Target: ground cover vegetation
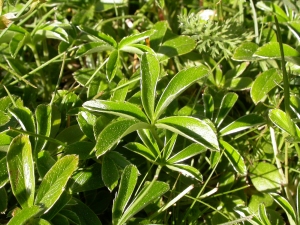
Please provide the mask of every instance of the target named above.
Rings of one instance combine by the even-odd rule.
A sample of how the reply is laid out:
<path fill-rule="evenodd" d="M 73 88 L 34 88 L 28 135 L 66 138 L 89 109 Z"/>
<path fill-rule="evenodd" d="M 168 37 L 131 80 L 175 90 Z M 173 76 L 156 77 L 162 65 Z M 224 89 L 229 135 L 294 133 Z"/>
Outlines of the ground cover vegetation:
<path fill-rule="evenodd" d="M 300 53 L 298 47 L 300 39 L 300 6 L 298 1 L 188 0 L 134 0 L 109 2 L 96 0 L 0 0 L 0 220 L 0 224 L 18 225 L 23 224 L 69 224 L 84 225 L 115 224 L 248 224 L 263 225 L 300 224 L 299 146 L 300 138 L 299 120 L 300 116 L 299 78 L 300 66 Z"/>

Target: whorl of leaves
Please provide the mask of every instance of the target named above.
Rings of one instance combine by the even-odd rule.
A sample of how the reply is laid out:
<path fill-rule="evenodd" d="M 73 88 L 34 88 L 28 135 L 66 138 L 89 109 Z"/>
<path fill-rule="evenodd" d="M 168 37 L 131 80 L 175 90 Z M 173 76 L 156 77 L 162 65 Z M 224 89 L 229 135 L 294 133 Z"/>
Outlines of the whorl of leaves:
<path fill-rule="evenodd" d="M 180 27 L 183 34 L 190 36 L 197 41 L 197 49 L 200 53 L 204 52 L 210 54 L 211 57 L 215 58 L 219 58 L 223 57 L 227 58 L 232 55 L 233 50 L 241 43 L 245 41 L 250 41 L 254 37 L 252 33 L 246 30 L 243 26 L 243 24 L 239 23 L 233 18 L 222 21 L 217 21 L 212 17 L 207 20 L 203 20 L 203 16 L 200 11 L 198 14 L 192 13 L 188 14 L 184 13 L 179 16 Z"/>

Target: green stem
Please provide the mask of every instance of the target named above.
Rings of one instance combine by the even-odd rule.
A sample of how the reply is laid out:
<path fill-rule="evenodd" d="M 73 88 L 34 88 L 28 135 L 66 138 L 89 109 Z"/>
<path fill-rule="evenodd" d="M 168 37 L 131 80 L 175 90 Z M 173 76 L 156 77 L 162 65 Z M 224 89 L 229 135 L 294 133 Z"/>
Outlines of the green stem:
<path fill-rule="evenodd" d="M 16 129 L 11 127 L 9 127 L 9 130 L 11 130 L 18 133 L 23 134 L 24 134 L 35 137 L 41 138 L 46 140 L 60 145 L 64 147 L 67 146 L 65 143 L 53 138 L 52 138 L 38 134 L 36 134 L 32 132 L 21 130 Z"/>
<path fill-rule="evenodd" d="M 250 0 L 250 6 L 252 10 L 253 17 L 254 27 L 255 36 L 255 40 L 258 45 L 259 42 L 259 32 L 258 25 L 257 16 L 254 3 L 253 4 L 253 0 Z"/>

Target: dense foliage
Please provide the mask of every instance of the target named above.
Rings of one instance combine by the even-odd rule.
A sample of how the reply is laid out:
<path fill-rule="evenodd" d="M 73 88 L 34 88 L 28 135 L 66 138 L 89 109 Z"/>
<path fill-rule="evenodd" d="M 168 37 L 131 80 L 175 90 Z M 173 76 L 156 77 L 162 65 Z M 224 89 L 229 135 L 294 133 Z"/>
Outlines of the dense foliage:
<path fill-rule="evenodd" d="M 54 225 L 67 224 L 85 225 L 110 224 L 246 224 L 264 225 L 300 224 L 300 187 L 299 180 L 300 130 L 298 126 L 300 117 L 299 75 L 300 57 L 298 46 L 300 39 L 300 6 L 298 1 L 186 0 L 179 1 L 163 0 L 130 0 L 126 1 L 92 0 L 28 0 L 0 0 L 0 219 L 0 223 L 13 225 L 28 224 Z"/>

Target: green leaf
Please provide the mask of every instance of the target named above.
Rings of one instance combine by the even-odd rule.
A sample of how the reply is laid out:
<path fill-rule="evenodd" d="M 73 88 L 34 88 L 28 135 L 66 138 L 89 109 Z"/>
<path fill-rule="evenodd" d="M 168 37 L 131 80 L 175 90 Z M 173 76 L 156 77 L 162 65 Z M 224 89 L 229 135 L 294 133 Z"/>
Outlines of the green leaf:
<path fill-rule="evenodd" d="M 290 105 L 292 109 L 297 116 L 299 119 L 300 117 L 300 98 L 298 96 L 292 95 L 290 97 Z"/>
<path fill-rule="evenodd" d="M 128 81 L 126 78 L 122 78 L 124 79 L 121 79 L 112 95 L 110 99 L 112 101 L 118 101 L 122 102 L 125 101 L 127 95 L 129 91 L 128 92 L 129 88 Z"/>
<path fill-rule="evenodd" d="M 61 224 L 68 225 L 70 224 L 67 218 L 64 216 L 60 214 L 56 214 L 52 219 L 51 222 L 54 224 Z"/>
<path fill-rule="evenodd" d="M 64 216 L 73 224 L 79 225 L 81 224 L 80 221 L 79 217 L 76 215 L 77 214 L 69 210 L 64 209 L 60 211 L 60 214 Z"/>
<path fill-rule="evenodd" d="M 203 98 L 204 108 L 205 117 L 211 120 L 213 119 L 214 107 L 214 103 L 212 95 L 208 94 L 205 94 L 201 97 Z"/>
<path fill-rule="evenodd" d="M 26 45 L 29 41 L 30 39 L 30 35 L 26 32 L 25 34 L 21 33 L 16 33 L 11 40 L 9 44 L 10 51 L 13 58 L 15 58 L 17 55 L 20 49 Z"/>
<path fill-rule="evenodd" d="M 156 157 L 156 158 L 161 156 L 161 152 L 156 140 L 152 133 L 149 129 L 144 129 L 142 130 L 138 130 L 137 132 L 139 137 L 147 148 L 149 148 Z"/>
<path fill-rule="evenodd" d="M 7 224 L 8 225 L 21 225 L 26 224 L 27 221 L 35 216 L 40 213 L 41 210 L 42 212 L 42 208 L 38 207 L 40 206 L 33 205 L 33 206 L 25 208 L 20 211 L 13 217 L 10 220 Z"/>
<path fill-rule="evenodd" d="M 300 136 L 300 130 L 297 125 L 290 121 L 285 112 L 279 109 L 271 109 L 269 113 L 269 118 L 275 126 L 286 132 L 290 135 L 295 136 Z M 290 127 L 290 123 L 293 126 L 295 127 Z M 296 131 L 296 134 L 293 132 Z"/>
<path fill-rule="evenodd" d="M 298 183 L 296 193 L 296 209 L 298 221 L 300 218 L 300 183 Z"/>
<path fill-rule="evenodd" d="M 101 169 L 101 165 L 97 163 L 96 163 L 92 165 L 92 166 L 84 168 L 74 174 L 71 179 L 72 180 L 72 184 L 70 185 L 70 189 L 71 187 L 73 193 L 79 192 L 83 192 L 93 190 L 100 188 L 104 186 L 104 184 L 102 180 Z"/>
<path fill-rule="evenodd" d="M 155 55 L 145 53 L 145 54 L 142 55 L 141 62 L 141 98 L 144 109 L 146 113 L 152 122 L 154 119 L 154 108 L 156 93 L 156 86 L 159 78 L 160 72 L 160 66 L 158 61 Z"/>
<path fill-rule="evenodd" d="M 191 166 L 183 164 L 174 164 L 170 165 L 166 165 L 168 168 L 174 171 L 176 171 L 185 176 L 188 177 L 194 178 L 202 182 L 203 178 L 200 172 L 195 168 Z"/>
<path fill-rule="evenodd" d="M 158 122 L 154 125 L 160 128 L 161 128 L 169 130 L 185 137 L 210 149 L 215 150 L 219 150 L 219 147 L 217 137 L 215 133 L 209 125 L 203 120 L 198 119 L 198 118 L 182 116 L 172 116 L 174 117 L 169 117 L 156 121 Z"/>
<path fill-rule="evenodd" d="M 33 161 L 31 144 L 28 136 L 20 135 L 13 139 L 13 140 L 9 147 L 7 155 L 7 163 L 11 187 L 14 195 L 22 208 L 32 207 L 34 200 L 35 184 L 34 165 Z"/>
<path fill-rule="evenodd" d="M 106 156 L 113 160 L 115 164 L 116 164 L 118 168 L 122 170 L 127 166 L 131 164 L 131 162 L 126 159 L 123 155 L 118 152 L 114 151 L 110 151 L 106 153 Z"/>
<path fill-rule="evenodd" d="M 279 70 L 275 68 L 272 68 L 258 75 L 253 84 L 251 90 L 250 94 L 253 101 L 256 105 L 259 102 L 264 100 L 269 92 L 275 87 L 280 84 L 282 80 L 282 76 Z"/>
<path fill-rule="evenodd" d="M 143 145 L 139 143 L 135 142 L 131 142 L 123 146 L 124 147 L 131 151 L 132 151 L 146 158 L 147 160 L 152 161 L 154 162 L 158 156 L 150 150 L 150 149 Z"/>
<path fill-rule="evenodd" d="M 158 57 L 159 61 L 163 61 L 173 57 L 185 54 L 191 52 L 196 46 L 196 42 L 190 37 L 181 35 L 168 40 L 163 43 L 159 48 L 158 52 Z"/>
<path fill-rule="evenodd" d="M 15 118 L 19 123 L 23 130 L 35 133 L 35 126 L 34 117 L 32 113 L 28 108 L 24 107 L 20 107 L 16 108 L 8 109 L 9 111 Z"/>
<path fill-rule="evenodd" d="M 6 166 L 7 162 L 6 157 L 3 157 L 0 161 L 0 188 L 2 188 L 9 180 L 8 172 L 7 168 L 7 164 Z"/>
<path fill-rule="evenodd" d="M 80 127 L 82 131 L 90 140 L 94 141 L 95 139 L 94 135 L 93 128 L 96 122 L 97 118 L 96 116 L 89 112 L 86 111 L 82 111 L 78 113 L 78 115 L 77 120 Z"/>
<path fill-rule="evenodd" d="M 113 79 L 114 78 L 119 66 L 119 50 L 115 50 L 111 52 L 107 63 L 106 66 L 106 73 L 107 79 L 108 79 L 110 83 Z"/>
<path fill-rule="evenodd" d="M 118 49 L 121 50 L 126 46 L 137 43 L 141 41 L 146 39 L 147 38 L 155 32 L 155 30 L 151 29 L 153 30 L 149 30 L 141 33 L 128 36 L 125 37 L 120 41 Z"/>
<path fill-rule="evenodd" d="M 47 173 L 43 179 L 40 185 L 36 195 L 35 204 L 43 206 L 44 210 L 49 210 L 59 198 L 63 192 L 67 182 L 74 171 L 77 167 L 78 161 L 78 157 L 73 155 L 69 155 L 63 157 L 56 162 L 53 166 Z"/>
<path fill-rule="evenodd" d="M 0 188 L 0 213 L 3 214 L 4 214 L 7 209 L 8 203 L 8 197 L 6 191 L 4 187 Z"/>
<path fill-rule="evenodd" d="M 253 80 L 251 78 L 247 77 L 239 77 L 231 79 L 225 81 L 224 87 L 230 90 L 239 91 L 243 90 L 250 89 L 253 82 Z"/>
<path fill-rule="evenodd" d="M 31 219 L 30 220 L 30 225 L 53 225 L 51 223 L 44 219 L 40 218 L 33 218 Z"/>
<path fill-rule="evenodd" d="M 110 36 L 101 32 L 94 30 L 86 26 L 78 26 L 79 30 L 87 34 L 97 38 L 99 40 L 101 40 L 107 43 L 112 46 L 112 47 L 117 48 L 118 45 L 116 41 Z"/>
<path fill-rule="evenodd" d="M 271 193 L 271 196 L 278 205 L 285 211 L 288 218 L 289 222 L 290 225 L 295 225 L 297 224 L 297 220 L 294 208 L 291 205 L 285 198 L 276 193 Z"/>
<path fill-rule="evenodd" d="M 150 38 L 150 45 L 152 49 L 156 52 L 158 52 L 160 46 L 163 41 L 164 38 L 168 27 L 168 22 L 166 21 L 160 21 L 153 25 L 152 29 L 156 30 L 156 32 L 151 35 Z"/>
<path fill-rule="evenodd" d="M 56 161 L 52 158 L 51 154 L 47 151 L 40 151 L 38 154 L 36 161 L 36 164 L 38 172 L 41 178 L 43 178 L 45 175 L 55 163 Z"/>
<path fill-rule="evenodd" d="M 125 210 L 125 208 L 128 203 L 133 192 L 137 182 L 138 170 L 135 165 L 128 165 L 124 170 L 122 174 L 120 183 L 119 190 L 115 198 L 112 210 L 113 222 L 113 224 L 117 224 L 122 215 Z"/>
<path fill-rule="evenodd" d="M 36 133 L 44 136 L 49 137 L 51 132 L 52 112 L 52 107 L 49 105 L 38 105 L 35 112 L 36 120 L 36 129 L 37 129 Z M 48 141 L 40 137 L 36 139 L 35 152 L 36 153 L 37 153 L 44 148 L 47 142 Z"/>
<path fill-rule="evenodd" d="M 169 190 L 169 185 L 163 182 L 158 181 L 154 181 L 149 184 L 146 184 L 143 188 L 138 194 L 132 201 L 130 205 L 126 208 L 126 210 L 122 216 L 119 220 L 117 224 L 119 225 L 124 224 L 133 216 L 149 204 L 161 196 Z"/>
<path fill-rule="evenodd" d="M 236 102 L 238 98 L 238 96 L 236 93 L 230 92 L 229 93 L 225 93 L 227 94 L 222 98 L 221 104 L 218 111 L 215 121 L 216 127 L 220 127 L 220 126 Z"/>
<path fill-rule="evenodd" d="M 256 51 L 257 50 L 259 46 L 257 44 L 250 42 L 244 42 L 237 48 L 236 49 L 234 52 L 232 59 L 238 61 L 250 61 L 257 60 L 257 57 L 253 56 Z"/>
<path fill-rule="evenodd" d="M 122 48 L 122 51 L 125 52 L 134 54 L 141 55 L 144 53 L 148 53 L 155 54 L 155 52 L 149 47 L 145 45 L 141 44 L 130 44 L 132 45 L 127 45 Z"/>
<path fill-rule="evenodd" d="M 51 23 L 49 22 L 37 28 L 37 30 L 34 35 L 33 38 L 33 43 L 37 42 L 37 39 L 38 41 L 40 37 L 44 37 L 48 38 L 57 39 L 66 42 L 68 42 L 68 33 L 60 26 L 63 24 L 57 23 Z"/>
<path fill-rule="evenodd" d="M 261 1 L 257 2 L 256 6 L 260 9 L 269 13 L 274 13 L 278 18 L 279 16 L 280 21 L 285 22 L 289 21 L 290 20 L 288 16 L 287 17 L 286 13 L 281 9 L 282 8 L 275 3 L 271 2 L 266 2 Z"/>
<path fill-rule="evenodd" d="M 247 168 L 246 166 L 243 158 L 237 150 L 227 142 L 222 140 L 220 140 L 220 144 L 223 146 L 225 155 L 235 170 L 235 171 L 241 175 L 247 175 Z"/>
<path fill-rule="evenodd" d="M 206 148 L 201 145 L 193 143 L 170 158 L 167 162 L 170 164 L 178 163 L 188 159 L 196 155 L 203 153 L 206 149 Z"/>
<path fill-rule="evenodd" d="M 259 209 L 258 214 L 261 221 L 266 225 L 271 225 L 270 219 L 269 221 L 266 210 L 266 208 L 263 203 L 259 205 Z"/>
<path fill-rule="evenodd" d="M 146 123 L 140 122 L 133 120 L 120 120 L 122 121 L 117 121 L 110 124 L 104 128 L 100 134 L 97 139 L 97 142 L 95 147 L 96 151 L 96 156 L 99 157 L 104 154 L 109 150 L 123 138 L 123 137 L 132 132 L 141 129 L 145 129 L 150 128 L 150 125 Z"/>
<path fill-rule="evenodd" d="M 278 42 L 270 42 L 258 48 L 254 54 L 254 56 L 266 59 L 281 59 L 281 56 L 279 44 Z M 300 53 L 296 50 L 290 46 L 286 44 L 282 44 L 285 58 L 286 61 L 299 65 L 300 65 Z"/>
<path fill-rule="evenodd" d="M 70 207 L 73 212 L 76 213 L 76 214 L 80 220 L 80 224 L 83 225 L 102 225 L 102 224 L 97 215 L 86 205 L 79 200 L 74 198 L 73 197 L 73 201 L 75 201 L 75 204 L 72 204 Z"/>
<path fill-rule="evenodd" d="M 167 160 L 170 156 L 175 146 L 176 141 L 178 136 L 178 134 L 172 132 L 167 130 L 166 132 L 165 141 L 164 147 L 162 151 L 163 155 L 162 159 Z"/>
<path fill-rule="evenodd" d="M 194 67 L 183 70 L 176 74 L 171 80 L 165 89 L 160 98 L 158 102 L 156 107 L 155 112 L 156 119 L 158 119 L 163 112 L 174 99 L 176 98 L 190 86 L 204 77 L 210 74 L 210 73 L 209 69 L 205 66 L 200 66 L 198 67 Z"/>
<path fill-rule="evenodd" d="M 111 193 L 116 186 L 117 186 L 119 177 L 119 173 L 118 169 L 113 160 L 105 155 L 103 158 L 102 163 L 102 179 L 105 185 L 109 190 Z"/>
<path fill-rule="evenodd" d="M 105 100 L 90 100 L 92 101 L 88 101 L 83 104 L 83 107 L 89 110 L 98 112 L 107 113 L 119 116 L 130 119 L 137 119 L 143 122 L 148 122 L 148 118 L 147 117 L 143 112 L 137 105 L 127 102 L 117 102 Z"/>
<path fill-rule="evenodd" d="M 265 162 L 260 162 L 253 165 L 249 172 L 251 180 L 255 188 L 259 191 L 270 191 L 279 190 L 281 186 L 281 177 L 279 173 L 277 168 L 273 165 L 269 163 Z"/>
<path fill-rule="evenodd" d="M 101 42 L 91 42 L 84 44 L 80 45 L 77 51 L 76 52 L 75 56 L 76 58 L 84 56 L 89 54 L 96 53 L 100 53 L 106 51 L 113 51 L 114 49 L 115 48 L 105 42 L 99 41 Z"/>
<path fill-rule="evenodd" d="M 264 123 L 265 123 L 264 118 L 258 115 L 254 114 L 249 114 L 239 118 L 225 127 L 220 130 L 220 135 L 223 136 L 238 132 L 252 127 L 260 125 Z"/>
<path fill-rule="evenodd" d="M 94 157 L 94 149 L 95 143 L 84 141 L 79 141 L 66 146 L 63 150 L 66 155 L 73 154 L 79 155 L 78 156 L 80 161 L 81 160 L 86 160 L 86 159 Z"/>
<path fill-rule="evenodd" d="M 6 124 L 10 121 L 11 117 L 5 113 L 5 112 L 0 110 L 0 126 L 2 126 Z"/>

